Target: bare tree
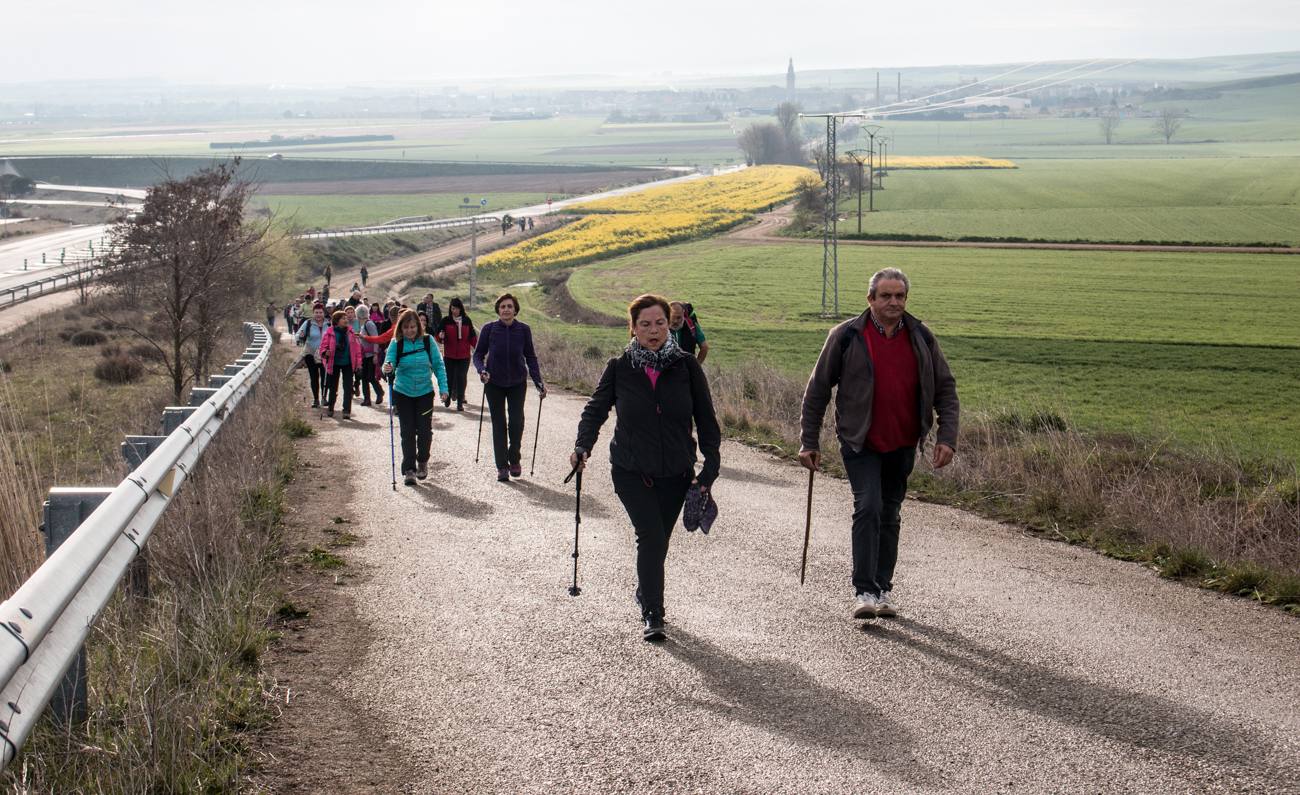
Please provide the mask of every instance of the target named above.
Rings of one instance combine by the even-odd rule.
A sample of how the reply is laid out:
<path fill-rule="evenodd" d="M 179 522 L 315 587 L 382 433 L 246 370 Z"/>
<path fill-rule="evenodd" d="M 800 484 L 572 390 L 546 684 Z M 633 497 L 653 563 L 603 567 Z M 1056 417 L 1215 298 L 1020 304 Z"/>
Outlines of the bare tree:
<path fill-rule="evenodd" d="M 247 300 L 256 293 L 258 280 L 257 263 L 269 243 L 266 223 L 245 224 L 244 213 L 253 185 L 237 176 L 238 159 L 197 172 L 184 180 L 166 180 L 150 190 L 138 215 L 113 225 L 113 251 L 104 258 L 102 285 L 108 293 L 125 298 L 133 311 L 115 319 L 123 327 L 157 349 L 163 366 L 171 378 L 174 399 L 179 401 L 187 382 L 204 383 L 218 339 L 228 332 L 233 321 L 248 309 Z"/>
<path fill-rule="evenodd" d="M 789 102 L 781 102 L 774 111 L 784 139 L 783 163 L 797 163 L 804 162 L 803 153 L 803 139 L 801 133 L 799 115 L 802 109 L 797 103 Z"/>
<path fill-rule="evenodd" d="M 744 153 L 748 164 L 759 165 L 786 162 L 786 139 L 782 130 L 778 125 L 771 123 L 759 123 L 746 128 L 738 137 L 738 144 Z"/>
<path fill-rule="evenodd" d="M 1182 112 L 1173 108 L 1166 107 L 1161 109 L 1154 121 L 1154 130 L 1163 137 L 1167 145 L 1170 143 L 1175 134 L 1181 129 L 1185 116 Z"/>
<path fill-rule="evenodd" d="M 1098 111 L 1099 126 L 1102 132 L 1106 144 L 1112 144 L 1121 121 L 1121 117 L 1117 109 L 1112 106 L 1103 110 Z"/>

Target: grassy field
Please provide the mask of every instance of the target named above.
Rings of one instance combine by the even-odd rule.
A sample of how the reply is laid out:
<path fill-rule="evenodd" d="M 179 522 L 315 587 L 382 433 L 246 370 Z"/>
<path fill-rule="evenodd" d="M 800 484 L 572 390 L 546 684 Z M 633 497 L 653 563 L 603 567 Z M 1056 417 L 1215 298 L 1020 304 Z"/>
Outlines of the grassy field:
<path fill-rule="evenodd" d="M 1013 170 L 896 171 L 885 177 L 885 190 L 875 192 L 875 213 L 867 214 L 865 196 L 862 232 L 871 235 L 933 235 L 948 238 L 973 237 L 1017 237 L 1026 239 L 1230 243 L 1275 242 L 1300 245 L 1300 156 L 1286 157 L 1169 159 L 1165 160 L 1027 160 Z M 853 215 L 840 223 L 841 234 L 857 233 L 857 197 L 855 192 L 841 204 L 842 212 Z"/>
<path fill-rule="evenodd" d="M 957 374 L 965 408 L 1049 408 L 1093 430 L 1133 431 L 1195 443 L 1227 442 L 1253 455 L 1277 454 L 1300 460 L 1300 413 L 1290 396 L 1300 393 L 1300 320 L 1293 308 L 1300 291 L 1300 271 L 1294 258 L 1277 256 L 909 249 L 844 249 L 840 251 L 841 307 L 847 312 L 865 308 L 865 284 L 871 272 L 886 265 L 902 267 L 913 279 L 915 297 L 909 307 L 936 330 Z M 628 298 L 651 289 L 695 302 L 719 364 L 765 361 L 801 378 L 810 370 L 830 324 L 819 317 L 821 252 L 815 247 L 794 245 L 740 246 L 712 240 L 636 254 L 576 270 L 569 283 L 573 296 L 585 306 L 619 318 Z M 614 349 L 626 336 L 620 329 L 566 329 L 552 319 L 541 322 Z"/>
<path fill-rule="evenodd" d="M 268 207 L 283 219 L 291 219 L 299 226 L 306 229 L 346 227 L 380 223 L 402 217 L 422 215 L 431 215 L 435 217 L 454 217 L 463 212 L 460 208 L 464 193 L 446 194 L 327 195 L 259 195 L 253 205 Z M 549 195 L 532 193 L 493 193 L 483 211 L 496 212 L 544 202 Z M 553 194 L 550 198 L 564 198 Z M 473 197 L 477 207 L 478 197 Z"/>

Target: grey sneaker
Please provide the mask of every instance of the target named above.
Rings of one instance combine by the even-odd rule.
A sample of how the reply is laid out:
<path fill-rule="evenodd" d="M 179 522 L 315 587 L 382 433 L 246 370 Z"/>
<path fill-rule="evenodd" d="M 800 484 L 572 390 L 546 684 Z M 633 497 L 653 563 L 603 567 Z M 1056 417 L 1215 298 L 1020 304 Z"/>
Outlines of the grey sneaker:
<path fill-rule="evenodd" d="M 892 591 L 884 591 L 877 600 L 876 615 L 886 617 L 894 617 L 898 615 L 898 604 L 892 596 Z"/>
<path fill-rule="evenodd" d="M 878 614 L 878 597 L 869 593 L 863 593 L 856 596 L 853 604 L 852 617 L 855 619 L 868 619 L 875 618 Z"/>
<path fill-rule="evenodd" d="M 404 484 L 407 486 L 416 486 L 416 476 L 414 471 L 406 471 L 403 473 L 404 479 Z"/>
<path fill-rule="evenodd" d="M 415 471 L 415 475 L 417 479 L 422 480 L 426 479 L 428 474 L 427 467 L 427 462 L 419 462 Z"/>

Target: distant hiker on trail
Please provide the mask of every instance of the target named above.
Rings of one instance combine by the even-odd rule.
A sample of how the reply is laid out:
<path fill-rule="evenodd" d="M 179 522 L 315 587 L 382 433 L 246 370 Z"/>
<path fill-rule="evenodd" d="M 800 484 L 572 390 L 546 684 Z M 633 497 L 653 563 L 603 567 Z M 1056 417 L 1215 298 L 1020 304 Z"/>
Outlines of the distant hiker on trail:
<path fill-rule="evenodd" d="M 505 293 L 495 301 L 495 310 L 499 319 L 485 324 L 480 331 L 472 359 L 475 368 L 484 384 L 484 394 L 490 411 L 495 462 L 499 481 L 504 482 L 522 475 L 520 452 L 524 425 L 524 410 L 527 382 L 530 376 L 539 392 L 539 399 L 545 399 L 547 391 L 543 382 L 530 328 L 518 320 L 519 304 L 513 295 Z"/>
<path fill-rule="evenodd" d="M 320 351 L 328 382 L 327 416 L 333 417 L 340 390 L 343 396 L 342 407 L 342 419 L 350 419 L 353 393 L 353 369 L 362 363 L 360 339 L 352 333 L 345 311 L 337 309 L 331 317 L 332 324 L 323 334 Z"/>
<path fill-rule="evenodd" d="M 367 286 L 369 272 L 367 267 L 364 264 L 360 269 L 359 276 L 360 274 L 360 283 L 363 288 Z"/>
<path fill-rule="evenodd" d="M 616 427 L 609 447 L 614 487 L 630 518 L 636 534 L 638 586 L 635 597 L 642 611 L 644 640 L 664 639 L 664 569 L 669 539 L 690 488 L 696 484 L 706 499 L 719 473 L 721 435 L 705 374 L 697 360 L 679 349 L 669 330 L 669 305 L 663 297 L 643 294 L 629 305 L 628 313 L 633 337 L 621 355 L 609 360 L 594 392 L 583 411 L 570 464 L 584 468 L 611 409 L 617 410 Z M 696 474 L 696 440 L 692 436 L 692 424 L 698 437 L 704 467 Z"/>
<path fill-rule="evenodd" d="M 442 318 L 442 313 L 441 308 L 434 298 L 433 293 L 425 294 L 424 299 L 414 307 L 418 313 L 424 313 L 427 317 L 429 323 L 430 333 L 435 332 L 441 326 Z"/>
<path fill-rule="evenodd" d="M 464 407 L 468 368 L 477 340 L 477 334 L 471 320 L 465 312 L 463 303 L 460 298 L 454 297 L 449 302 L 448 313 L 443 319 L 441 327 L 437 331 L 436 338 L 444 347 L 444 357 L 448 376 L 449 390 L 444 393 L 443 404 L 448 408 L 452 399 L 457 401 L 457 411 L 463 411 Z"/>
<path fill-rule="evenodd" d="M 525 218 L 520 218 L 518 221 L 519 228 L 521 233 L 526 231 L 526 223 L 527 223 Z"/>
<path fill-rule="evenodd" d="M 918 449 L 922 450 L 937 413 L 938 427 L 931 465 L 938 470 L 953 459 L 958 434 L 959 402 L 954 379 L 934 334 L 919 320 L 905 311 L 911 283 L 902 271 L 888 267 L 875 273 L 870 280 L 867 311 L 832 328 L 807 384 L 802 406 L 800 462 L 811 471 L 820 463 L 819 438 L 826 407 L 835 388 L 836 434 L 854 497 L 852 532 L 854 619 L 897 615 L 898 605 L 892 591 L 899 542 L 900 510 Z"/>
<path fill-rule="evenodd" d="M 295 334 L 296 345 L 305 347 L 303 361 L 308 370 L 313 398 L 312 408 L 320 408 L 320 391 L 325 382 L 324 370 L 320 363 L 320 344 L 329 325 L 325 318 L 324 304 L 316 303 L 313 308 L 312 316 L 303 322 Z"/>
<path fill-rule="evenodd" d="M 709 349 L 708 343 L 691 304 L 677 301 L 670 302 L 671 314 L 669 323 L 672 335 L 676 343 L 685 352 L 695 356 L 699 363 L 704 363 Z"/>
<path fill-rule="evenodd" d="M 267 327 L 269 331 L 274 331 L 275 327 L 275 320 L 278 313 L 279 315 L 279 309 L 273 300 L 267 304 L 266 311 Z"/>
<path fill-rule="evenodd" d="M 416 313 L 408 309 L 400 313 L 395 327 L 399 332 L 388 347 L 382 369 L 385 375 L 392 375 L 390 394 L 391 405 L 399 418 L 402 450 L 401 470 L 405 485 L 412 486 L 427 477 L 427 464 L 430 454 L 434 400 L 433 377 L 437 378 L 438 392 L 446 393 L 448 388 L 445 367 L 440 353 L 430 337 L 421 333 Z"/>
<path fill-rule="evenodd" d="M 535 226 L 534 218 L 530 215 L 527 219 L 527 229 L 531 231 Z"/>

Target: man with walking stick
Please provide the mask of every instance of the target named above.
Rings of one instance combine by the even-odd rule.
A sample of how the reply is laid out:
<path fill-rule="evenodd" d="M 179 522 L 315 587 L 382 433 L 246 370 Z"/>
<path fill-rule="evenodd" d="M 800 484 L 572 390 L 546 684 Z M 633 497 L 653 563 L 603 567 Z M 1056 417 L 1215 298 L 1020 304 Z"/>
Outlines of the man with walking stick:
<path fill-rule="evenodd" d="M 835 430 L 854 497 L 852 524 L 853 585 L 856 592 L 851 614 L 857 619 L 897 615 L 899 605 L 893 594 L 893 577 L 898 551 L 901 506 L 918 449 L 922 451 L 937 414 L 936 442 L 930 463 L 938 470 L 953 459 L 958 433 L 959 403 L 954 379 L 934 334 L 919 320 L 905 311 L 911 283 L 899 269 L 887 268 L 873 274 L 869 286 L 867 311 L 832 328 L 806 387 L 802 405 L 800 463 L 813 472 L 820 463 L 820 433 L 825 410 L 835 389 Z"/>

